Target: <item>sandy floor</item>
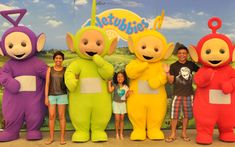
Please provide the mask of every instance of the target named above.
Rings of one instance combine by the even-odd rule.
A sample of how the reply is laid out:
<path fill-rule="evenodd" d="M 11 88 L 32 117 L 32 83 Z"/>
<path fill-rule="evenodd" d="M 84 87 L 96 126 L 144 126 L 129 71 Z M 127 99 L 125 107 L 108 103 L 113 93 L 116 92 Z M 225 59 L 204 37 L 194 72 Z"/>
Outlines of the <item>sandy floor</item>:
<path fill-rule="evenodd" d="M 90 141 L 89 141 L 85 143 L 75 143 L 71 142 L 71 137 L 73 133 L 72 131 L 67 132 L 66 135 L 67 144 L 62 146 L 66 147 L 95 147 L 158 147 L 172 147 L 177 147 L 188 146 L 192 147 L 197 146 L 206 146 L 204 145 L 199 145 L 195 143 L 195 141 L 196 131 L 192 129 L 188 131 L 188 135 L 193 140 L 189 142 L 187 142 L 183 141 L 180 137 L 176 138 L 178 139 L 172 143 L 167 143 L 164 141 L 152 141 L 147 139 L 144 141 L 130 141 L 129 139 L 130 131 L 126 131 L 124 132 L 125 136 L 124 140 L 116 140 L 115 137 L 115 132 L 113 131 L 108 131 L 109 140 L 106 142 L 94 143 Z M 0 147 L 38 147 L 47 146 L 54 147 L 61 146 L 59 141 L 60 135 L 59 131 L 55 133 L 55 142 L 49 145 L 44 144 L 49 135 L 49 132 L 43 132 L 43 136 L 44 138 L 43 140 L 35 141 L 29 141 L 25 140 L 25 132 L 22 132 L 20 137 L 21 138 L 15 141 L 3 143 L 0 143 Z M 225 143 L 218 140 L 218 132 L 216 129 L 214 132 L 214 137 L 213 135 L 214 140 L 213 144 L 209 147 L 213 146 L 218 147 L 235 147 L 235 143 Z M 169 130 L 164 130 L 165 134 L 167 135 L 169 134 Z M 180 129 L 178 132 L 178 136 L 180 136 Z"/>

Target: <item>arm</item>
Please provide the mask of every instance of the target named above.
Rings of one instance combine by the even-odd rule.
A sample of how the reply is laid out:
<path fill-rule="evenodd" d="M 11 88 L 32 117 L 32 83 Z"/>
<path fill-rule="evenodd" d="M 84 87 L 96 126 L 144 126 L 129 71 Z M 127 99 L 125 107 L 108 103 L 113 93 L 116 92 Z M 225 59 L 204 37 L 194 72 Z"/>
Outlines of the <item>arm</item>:
<path fill-rule="evenodd" d="M 156 89 L 163 85 L 165 85 L 167 81 L 166 73 L 162 70 L 162 72 L 160 69 L 159 73 L 160 72 L 156 77 L 151 77 L 148 81 L 149 85 L 152 89 Z"/>
<path fill-rule="evenodd" d="M 45 105 L 48 106 L 49 104 L 49 98 L 48 97 L 49 91 L 50 77 L 50 73 L 51 69 L 49 66 L 46 74 L 46 78 L 45 89 Z"/>
<path fill-rule="evenodd" d="M 93 57 L 93 61 L 94 61 L 98 68 L 98 72 L 101 77 L 106 80 L 111 79 L 113 75 L 114 71 L 113 65 L 109 63 L 100 56 L 98 55 L 94 55 Z"/>
<path fill-rule="evenodd" d="M 110 79 L 108 82 L 108 90 L 111 94 L 114 90 L 114 86 L 112 85 L 112 81 Z"/>
<path fill-rule="evenodd" d="M 205 87 L 209 85 L 213 78 L 215 73 L 215 72 L 216 71 L 211 68 L 200 68 L 196 73 L 194 77 L 195 84 L 199 87 Z"/>
<path fill-rule="evenodd" d="M 14 94 L 18 93 L 20 89 L 20 84 L 17 80 L 12 77 L 11 71 L 9 65 L 10 64 L 6 64 L 0 71 L 0 82 L 2 86 L 10 92 Z"/>
<path fill-rule="evenodd" d="M 232 69 L 232 73 L 230 70 L 230 72 L 228 71 L 229 74 L 231 72 L 231 73 L 230 77 L 231 76 L 229 80 L 227 81 L 221 81 L 221 88 L 224 93 L 227 94 L 234 92 L 235 88 L 235 70 L 233 69 Z"/>
<path fill-rule="evenodd" d="M 46 77 L 47 72 L 48 68 L 47 64 L 42 61 L 38 59 L 38 61 L 34 63 L 33 64 L 37 65 L 37 69 L 36 70 L 37 74 L 40 78 L 45 79 Z"/>
<path fill-rule="evenodd" d="M 148 63 L 146 62 L 139 62 L 135 60 L 133 60 L 128 64 L 127 64 L 126 68 L 126 72 L 127 76 L 131 79 L 135 79 L 141 76 L 143 73 L 148 67 Z"/>
<path fill-rule="evenodd" d="M 66 86 L 70 92 L 73 92 L 76 88 L 78 84 L 78 76 L 80 72 L 79 63 L 77 61 L 73 61 L 66 69 L 64 76 Z"/>

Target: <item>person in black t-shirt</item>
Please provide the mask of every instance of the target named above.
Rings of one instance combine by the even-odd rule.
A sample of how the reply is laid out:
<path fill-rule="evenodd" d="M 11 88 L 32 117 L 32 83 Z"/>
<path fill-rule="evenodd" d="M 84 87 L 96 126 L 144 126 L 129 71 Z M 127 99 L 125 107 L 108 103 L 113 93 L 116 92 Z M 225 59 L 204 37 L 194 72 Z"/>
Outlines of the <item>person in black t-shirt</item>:
<path fill-rule="evenodd" d="M 179 116 L 180 116 L 180 112 L 182 111 L 184 116 L 183 120 L 182 133 L 181 138 L 185 141 L 190 141 L 190 138 L 187 136 L 186 131 L 188 123 L 188 120 L 192 118 L 193 116 L 192 108 L 193 96 L 193 89 L 192 85 L 193 79 L 192 73 L 197 71 L 199 68 L 196 64 L 192 62 L 187 60 L 188 54 L 188 50 L 185 46 L 181 44 L 177 49 L 177 53 L 178 61 L 170 65 L 170 72 L 167 73 L 168 80 L 170 84 L 173 84 L 173 97 L 171 109 L 171 132 L 170 137 L 166 138 L 166 142 L 173 142 L 176 138 L 176 128 Z"/>

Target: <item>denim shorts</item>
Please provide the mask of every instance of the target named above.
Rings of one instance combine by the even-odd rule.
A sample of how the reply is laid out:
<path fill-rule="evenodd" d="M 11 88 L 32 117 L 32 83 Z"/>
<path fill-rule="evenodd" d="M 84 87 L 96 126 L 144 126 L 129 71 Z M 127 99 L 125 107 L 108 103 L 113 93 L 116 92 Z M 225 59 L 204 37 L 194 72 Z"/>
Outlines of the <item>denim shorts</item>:
<path fill-rule="evenodd" d="M 65 93 L 64 95 L 49 95 L 49 103 L 52 104 L 68 104 L 68 97 Z"/>

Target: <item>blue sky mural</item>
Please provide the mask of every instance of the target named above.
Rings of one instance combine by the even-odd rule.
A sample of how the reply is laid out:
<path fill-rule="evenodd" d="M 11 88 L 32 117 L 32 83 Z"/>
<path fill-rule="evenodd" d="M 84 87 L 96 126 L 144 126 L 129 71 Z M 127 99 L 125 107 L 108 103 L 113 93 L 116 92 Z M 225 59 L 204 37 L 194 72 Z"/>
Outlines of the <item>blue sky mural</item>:
<path fill-rule="evenodd" d="M 235 0 L 225 0 L 227 1 L 219 0 L 97 0 L 97 14 L 98 14 L 108 9 L 117 8 L 121 8 L 130 10 L 142 17 L 146 18 L 151 26 L 156 15 L 160 15 L 162 9 L 165 9 L 165 16 L 163 25 L 160 31 L 167 37 L 168 41 L 181 42 L 187 45 L 192 44 L 196 44 L 201 37 L 211 32 L 207 26 L 208 19 L 213 16 L 217 16 L 221 18 L 223 22 L 223 27 L 218 31 L 228 35 L 235 43 L 235 17 L 234 12 L 235 4 Z M 29 27 L 38 34 L 42 32 L 46 33 L 47 37 L 46 49 L 56 48 L 59 49 L 67 49 L 65 41 L 65 36 L 66 32 L 76 33 L 76 32 L 86 20 L 90 18 L 91 4 L 91 0 L 1 0 L 0 5 L 0 11 L 3 10 L 18 8 L 26 8 L 28 12 L 26 16 L 22 19 L 21 23 Z M 4 31 L 12 25 L 0 16 L 0 30 L 1 36 Z M 121 41 L 118 46 L 126 46 L 125 42 Z"/>

